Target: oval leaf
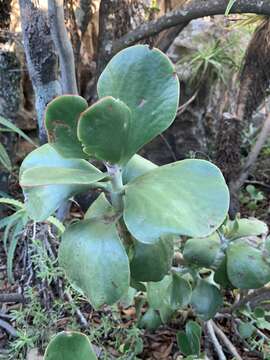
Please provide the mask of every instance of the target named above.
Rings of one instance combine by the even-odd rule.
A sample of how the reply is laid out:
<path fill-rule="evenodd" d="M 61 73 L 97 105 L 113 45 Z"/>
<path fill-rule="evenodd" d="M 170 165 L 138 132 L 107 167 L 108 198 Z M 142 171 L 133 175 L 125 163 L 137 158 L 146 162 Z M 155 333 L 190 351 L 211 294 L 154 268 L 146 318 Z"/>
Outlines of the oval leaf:
<path fill-rule="evenodd" d="M 71 184 L 66 185 L 46 185 L 35 187 L 23 187 L 26 205 L 29 216 L 36 221 L 42 221 L 46 219 L 66 200 L 78 193 L 87 191 L 93 185 Z M 20 173 L 20 179 L 24 178 L 24 173 L 28 171 L 42 166 L 58 169 L 57 168 L 73 169 L 76 171 L 88 171 L 97 175 L 103 177 L 102 173 L 97 169 L 86 161 L 77 159 L 67 159 L 62 157 L 53 147 L 48 144 L 46 144 L 32 152 L 25 158 L 21 166 Z M 30 180 L 31 181 L 35 181 L 34 179 Z"/>
<path fill-rule="evenodd" d="M 211 284 L 204 280 L 199 280 L 195 288 L 192 293 L 191 304 L 194 308 L 197 314 L 201 319 L 206 320 L 213 318 L 223 302 L 220 292 L 217 287 Z"/>
<path fill-rule="evenodd" d="M 78 136 L 83 145 L 84 152 L 93 157 L 100 160 L 115 164 L 115 163 L 122 164 L 127 161 L 126 157 L 129 152 L 130 134 L 130 128 L 131 114 L 130 110 L 122 101 L 114 99 L 113 97 L 105 97 L 93 105 L 81 115 L 78 126 Z"/>
<path fill-rule="evenodd" d="M 173 250 L 173 237 L 165 237 L 159 239 L 156 243 L 152 244 L 144 244 L 139 242 L 134 239 L 134 254 L 132 260 L 130 264 L 131 274 L 132 278 L 137 281 L 147 282 L 152 281 L 154 282 L 161 281 L 164 276 L 168 273 L 170 269 L 172 264 Z"/>
<path fill-rule="evenodd" d="M 116 225 L 108 219 L 103 221 L 85 220 L 70 226 L 65 232 L 62 239 L 59 251 L 59 258 L 61 266 L 63 267 L 70 281 L 86 295 L 94 308 L 98 308 L 102 305 L 106 304 L 111 305 L 121 298 L 128 290 L 129 286 L 129 264 L 127 255 L 118 235 Z"/>
<path fill-rule="evenodd" d="M 44 360 L 98 360 L 93 350 L 90 342 L 87 336 L 81 333 L 77 332 L 66 332 L 66 331 L 58 334 L 51 340 L 47 348 L 45 353 Z"/>
<path fill-rule="evenodd" d="M 139 322 L 139 327 L 142 328 L 146 329 L 150 331 L 155 331 L 162 323 L 160 316 L 157 311 L 151 308 L 150 307 L 142 317 Z"/>
<path fill-rule="evenodd" d="M 22 173 L 20 181 L 20 185 L 23 187 L 35 187 L 51 185 L 89 185 L 94 183 L 106 177 L 106 174 L 100 172 L 100 171 L 89 164 L 91 166 L 85 165 L 89 163 L 84 163 L 81 169 L 75 168 L 53 167 L 37 167 L 26 170 Z"/>
<path fill-rule="evenodd" d="M 76 95 L 64 95 L 56 98 L 49 103 L 46 110 L 45 119 L 45 123 L 48 135 L 48 139 L 52 146 L 63 156 L 69 158 L 90 158 L 87 154 L 83 152 L 81 144 L 77 136 L 77 127 L 80 114 L 87 109 L 88 105 L 85 99 Z"/>
<path fill-rule="evenodd" d="M 168 289 L 170 296 L 170 307 L 174 310 L 176 310 L 181 308 L 189 304 L 191 298 L 192 290 L 192 289 L 188 281 L 183 278 L 179 275 L 174 273 L 172 276 L 172 282 L 169 286 Z"/>
<path fill-rule="evenodd" d="M 181 235 L 187 235 L 193 237 L 204 237 L 210 234 L 221 225 L 227 213 L 229 205 L 229 193 L 224 179 L 220 171 L 215 165 L 203 160 L 184 160 L 157 168 L 135 179 L 126 185 L 124 199 L 124 219 L 128 229 L 135 238 L 144 243 L 153 243 L 161 236 L 170 234 Z"/>
<path fill-rule="evenodd" d="M 264 258 L 261 251 L 252 247 L 244 241 L 239 241 L 231 244 L 227 250 L 227 271 L 229 279 L 233 285 L 237 288 L 244 289 L 254 289 L 259 288 L 263 286 L 270 281 L 270 267 Z"/>
<path fill-rule="evenodd" d="M 188 240 L 185 244 L 183 253 L 184 259 L 189 263 L 201 267 L 210 267 L 215 261 L 220 250 L 221 245 L 219 237 L 217 233 L 215 233 L 209 237 L 203 238 L 193 238 Z"/>
<path fill-rule="evenodd" d="M 263 222 L 255 218 L 243 219 L 245 218 L 241 219 L 237 219 L 237 228 L 236 232 L 233 233 L 233 239 L 250 236 L 258 236 L 262 234 L 266 234 L 268 231 L 268 226 Z"/>
<path fill-rule="evenodd" d="M 129 133 L 131 134 L 126 154 L 126 160 L 133 155 L 144 145 L 168 128 L 173 121 L 175 117 L 178 106 L 179 96 L 179 82 L 173 65 L 170 61 L 167 56 L 157 49 L 152 49 L 144 45 L 136 45 L 119 52 L 108 64 L 98 80 L 98 91 L 99 97 L 111 96 L 122 101 L 130 108 L 132 116 Z"/>

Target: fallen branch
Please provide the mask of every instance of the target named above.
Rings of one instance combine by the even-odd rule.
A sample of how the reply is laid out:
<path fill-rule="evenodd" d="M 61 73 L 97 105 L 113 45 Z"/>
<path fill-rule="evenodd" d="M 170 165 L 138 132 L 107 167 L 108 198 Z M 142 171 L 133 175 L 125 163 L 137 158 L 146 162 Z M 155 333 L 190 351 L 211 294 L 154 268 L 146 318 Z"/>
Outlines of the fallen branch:
<path fill-rule="evenodd" d="M 211 323 L 215 332 L 227 348 L 234 357 L 237 360 L 243 360 L 242 358 L 238 353 L 235 347 L 227 337 L 221 329 L 217 326 L 213 320 L 210 320 Z"/>
<path fill-rule="evenodd" d="M 0 294 L 0 303 L 26 303 L 26 299 L 22 294 L 12 293 L 10 294 Z"/>
<path fill-rule="evenodd" d="M 77 306 L 75 306 L 74 302 L 69 292 L 67 291 L 65 291 L 65 295 L 67 299 L 75 308 L 76 313 L 82 326 L 86 328 L 88 327 L 88 323 L 86 319 L 80 310 Z"/>
<path fill-rule="evenodd" d="M 7 333 L 13 337 L 18 337 L 18 334 L 16 330 L 7 322 L 1 319 L 0 320 L 0 327 L 4 329 Z"/>
<path fill-rule="evenodd" d="M 212 320 L 210 320 L 206 322 L 206 328 L 209 335 L 211 339 L 211 341 L 213 345 L 218 356 L 218 359 L 221 360 L 226 360 L 226 357 L 218 340 L 215 334 L 214 327 L 213 329 L 213 324 Z"/>

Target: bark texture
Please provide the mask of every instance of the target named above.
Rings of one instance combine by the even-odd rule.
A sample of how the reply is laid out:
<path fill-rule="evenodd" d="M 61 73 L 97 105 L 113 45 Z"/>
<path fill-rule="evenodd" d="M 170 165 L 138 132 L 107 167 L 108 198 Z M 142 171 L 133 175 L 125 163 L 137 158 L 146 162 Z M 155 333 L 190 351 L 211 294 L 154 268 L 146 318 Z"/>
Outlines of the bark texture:
<path fill-rule="evenodd" d="M 58 60 L 57 55 L 51 35 L 50 29 L 48 23 L 47 8 L 44 6 L 45 2 L 41 2 L 38 6 L 35 0 L 20 0 L 20 8 L 22 28 L 22 32 L 25 52 L 27 61 L 28 69 L 35 93 L 35 102 L 39 131 L 40 142 L 45 144 L 47 137 L 43 122 L 44 112 L 47 105 L 53 98 L 61 94 L 61 86 L 58 77 Z"/>

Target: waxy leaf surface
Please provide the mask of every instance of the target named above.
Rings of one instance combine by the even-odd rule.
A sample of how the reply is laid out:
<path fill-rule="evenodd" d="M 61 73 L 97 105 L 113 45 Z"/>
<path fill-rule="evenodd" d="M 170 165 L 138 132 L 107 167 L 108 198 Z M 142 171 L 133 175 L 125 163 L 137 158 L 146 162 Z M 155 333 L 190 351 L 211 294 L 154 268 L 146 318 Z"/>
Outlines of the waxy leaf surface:
<path fill-rule="evenodd" d="M 127 161 L 126 157 L 129 153 L 130 139 L 130 130 L 131 114 L 130 110 L 122 101 L 114 99 L 113 97 L 105 97 L 94 104 L 81 115 L 78 126 L 78 136 L 83 145 L 83 149 L 85 153 L 94 158 L 114 164 L 116 163 L 121 164 Z"/>
<path fill-rule="evenodd" d="M 156 49 L 151 49 L 147 46 L 143 45 L 136 45 L 119 52 L 108 64 L 100 76 L 98 83 L 98 93 L 100 98 L 107 96 L 111 96 L 122 101 L 128 106 L 131 111 L 131 116 L 129 144 L 125 155 L 126 159 L 131 158 L 140 148 L 166 129 L 167 129 L 174 120 L 178 106 L 179 96 L 179 82 L 173 65 L 165 54 Z"/>
<path fill-rule="evenodd" d="M 74 184 L 74 183 L 63 185 L 58 184 L 54 185 L 46 185 L 43 181 L 44 185 L 36 186 L 27 186 L 23 188 L 27 210 L 30 217 L 37 221 L 42 221 L 46 219 L 66 200 L 78 193 L 84 192 L 91 188 L 93 184 L 83 185 L 85 184 Z M 69 159 L 63 158 L 50 144 L 46 144 L 32 152 L 25 158 L 21 166 L 20 173 L 20 179 L 24 179 L 24 173 L 27 173 L 31 169 L 32 172 L 35 168 L 46 167 L 54 168 L 57 175 L 57 168 L 65 169 L 68 171 L 71 169 L 76 172 L 86 171 L 96 176 L 101 178 L 105 176 L 97 169 L 86 161 L 78 159 Z M 28 180 L 35 183 L 35 178 L 30 179 Z"/>
<path fill-rule="evenodd" d="M 88 105 L 85 99 L 76 95 L 64 95 L 56 98 L 48 104 L 45 115 L 45 123 L 48 135 L 48 139 L 52 146 L 63 156 L 69 158 L 90 158 L 87 154 L 83 152 L 81 143 L 78 141 L 77 132 L 78 121 L 81 113 L 87 109 Z"/>
<path fill-rule="evenodd" d="M 66 331 L 58 334 L 51 340 L 47 348 L 45 353 L 44 360 L 98 360 L 93 350 L 90 342 L 87 336 L 81 333 L 77 332 L 70 332 Z"/>
<path fill-rule="evenodd" d="M 168 236 L 163 238 L 158 239 L 158 241 L 153 244 L 145 244 L 134 240 L 134 254 L 132 260 L 130 264 L 132 278 L 137 281 L 147 282 L 151 281 L 155 282 L 157 281 L 161 281 L 164 276 L 168 273 L 170 269 L 172 264 L 173 250 L 173 238 Z"/>
<path fill-rule="evenodd" d="M 87 297 L 95 309 L 105 304 L 111 305 L 117 301 L 128 291 L 129 285 L 129 264 L 127 255 L 118 235 L 115 223 L 107 219 L 102 221 L 98 221 L 89 219 L 81 221 L 69 227 L 64 234 L 60 245 L 59 256 L 60 264 L 64 269 L 69 279 L 74 286 L 82 290 Z"/>
<path fill-rule="evenodd" d="M 145 243 L 155 243 L 158 238 L 166 234 L 185 235 L 196 237 L 203 237 L 209 235 L 221 225 L 227 213 L 229 204 L 229 193 L 224 179 L 220 171 L 215 165 L 203 160 L 184 160 L 160 167 L 149 172 L 135 179 L 126 185 L 124 199 L 124 220 L 131 234 L 139 241 Z"/>
<path fill-rule="evenodd" d="M 142 175 L 154 169 L 158 168 L 158 165 L 157 165 L 141 156 L 137 154 L 135 154 L 128 162 L 124 168 L 122 173 L 123 183 L 126 184 L 131 181 L 137 177 Z"/>
<path fill-rule="evenodd" d="M 193 238 L 188 240 L 185 244 L 183 254 L 184 258 L 188 263 L 202 267 L 210 267 L 214 263 L 217 256 L 219 252 L 221 246 L 219 237 L 217 233 L 215 233 L 209 237 L 203 238 Z"/>
<path fill-rule="evenodd" d="M 261 251 L 253 247 L 247 243 L 243 241 L 238 241 L 231 244 L 227 250 L 227 271 L 228 277 L 231 282 L 236 288 L 245 289 L 254 289 L 259 288 L 263 286 L 270 281 L 270 266 L 264 257 Z"/>
<path fill-rule="evenodd" d="M 208 320 L 214 317 L 216 313 L 221 306 L 223 302 L 221 294 L 218 288 L 204 280 L 199 280 L 192 294 L 191 303 L 199 317 L 204 320 Z"/>

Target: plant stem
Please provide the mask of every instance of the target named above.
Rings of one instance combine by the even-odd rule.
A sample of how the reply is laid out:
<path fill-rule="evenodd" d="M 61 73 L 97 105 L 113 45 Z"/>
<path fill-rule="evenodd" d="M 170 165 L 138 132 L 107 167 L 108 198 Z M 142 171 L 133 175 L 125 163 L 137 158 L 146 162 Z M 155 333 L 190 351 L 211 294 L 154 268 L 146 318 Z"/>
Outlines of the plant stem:
<path fill-rule="evenodd" d="M 111 176 L 111 180 L 112 190 L 110 194 L 113 207 L 118 211 L 122 211 L 123 209 L 123 203 L 122 194 L 123 188 L 122 175 L 122 171 L 120 167 L 116 165 L 113 165 L 106 163 L 106 167 L 110 176 Z"/>

